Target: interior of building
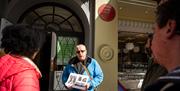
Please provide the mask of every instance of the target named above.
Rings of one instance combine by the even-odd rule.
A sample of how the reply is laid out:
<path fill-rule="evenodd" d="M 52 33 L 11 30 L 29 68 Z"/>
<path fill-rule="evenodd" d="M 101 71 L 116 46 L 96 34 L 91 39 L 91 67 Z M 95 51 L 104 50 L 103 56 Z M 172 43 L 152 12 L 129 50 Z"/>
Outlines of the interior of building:
<path fill-rule="evenodd" d="M 147 34 L 154 32 L 152 30 L 154 19 L 154 15 L 156 4 L 156 2 L 152 0 L 117 0 L 118 4 L 118 12 L 119 16 L 118 17 L 119 22 L 118 35 L 118 79 L 119 77 L 121 83 L 128 89 L 131 89 L 132 91 L 137 90 L 140 88 L 142 80 L 143 79 L 146 72 L 147 66 L 147 57 L 145 53 L 144 47 L 146 43 L 147 38 Z"/>

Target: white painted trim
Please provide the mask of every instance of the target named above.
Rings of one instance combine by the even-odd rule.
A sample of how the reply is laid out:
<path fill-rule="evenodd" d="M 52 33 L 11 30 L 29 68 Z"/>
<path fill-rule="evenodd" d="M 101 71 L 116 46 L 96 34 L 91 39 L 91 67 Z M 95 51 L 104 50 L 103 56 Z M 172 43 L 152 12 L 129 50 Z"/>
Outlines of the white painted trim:
<path fill-rule="evenodd" d="M 122 31 L 134 32 L 147 33 L 152 33 L 153 32 L 152 27 L 153 27 L 153 23 L 139 21 L 129 20 L 124 20 L 122 19 L 118 21 L 118 30 L 119 32 Z"/>

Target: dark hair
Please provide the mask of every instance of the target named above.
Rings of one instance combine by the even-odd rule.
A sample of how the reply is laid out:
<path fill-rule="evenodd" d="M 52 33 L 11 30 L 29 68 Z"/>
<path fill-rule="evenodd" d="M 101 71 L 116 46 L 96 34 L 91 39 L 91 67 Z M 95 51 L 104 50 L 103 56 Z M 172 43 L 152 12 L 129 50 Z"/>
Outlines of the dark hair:
<path fill-rule="evenodd" d="M 171 19 L 175 20 L 177 25 L 176 28 L 176 33 L 180 34 L 180 7 L 179 9 L 180 4 L 180 0 L 167 0 L 167 1 L 161 4 L 157 7 L 156 16 L 156 21 L 158 25 L 160 28 L 164 27 L 167 23 L 169 19 Z"/>
<path fill-rule="evenodd" d="M 2 31 L 2 36 L 3 36 L 1 40 L 2 44 L 1 43 L 1 48 L 3 48 L 5 52 L 5 53 L 9 53 L 17 55 L 26 56 L 31 58 L 34 53 L 39 50 L 40 50 L 41 47 L 44 41 L 45 35 L 41 32 L 37 30 L 33 29 L 32 28 L 30 25 L 22 24 L 14 24 L 16 25 L 12 25 L 5 27 Z"/>
<path fill-rule="evenodd" d="M 148 44 L 148 48 L 147 46 L 145 46 L 145 52 L 150 58 L 152 53 L 151 47 L 152 45 L 153 33 L 149 33 L 147 37 L 146 45 Z"/>
<path fill-rule="evenodd" d="M 156 3 L 159 4 L 161 0 L 152 0 L 154 1 L 158 2 Z"/>
<path fill-rule="evenodd" d="M 152 45 L 153 33 L 149 33 L 148 36 L 148 38 L 150 43 L 149 47 L 150 46 Z"/>

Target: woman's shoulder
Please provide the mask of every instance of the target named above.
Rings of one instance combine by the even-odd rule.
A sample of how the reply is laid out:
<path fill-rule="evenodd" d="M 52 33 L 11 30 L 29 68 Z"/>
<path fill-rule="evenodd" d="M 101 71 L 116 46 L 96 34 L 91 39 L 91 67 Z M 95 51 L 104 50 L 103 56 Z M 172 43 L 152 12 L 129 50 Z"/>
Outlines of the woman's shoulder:
<path fill-rule="evenodd" d="M 7 54 L 7 55 L 4 56 L 0 58 L 0 62 L 1 60 L 0 65 L 0 71 L 2 72 L 1 76 L 4 78 L 11 76 L 18 73 L 22 72 L 26 70 L 32 70 L 36 69 L 34 68 L 30 65 L 27 63 L 22 59 L 15 58 Z M 5 75 L 2 75 L 3 74 Z"/>
<path fill-rule="evenodd" d="M 2 57 L 5 59 L 6 59 L 6 64 L 11 66 L 9 70 L 10 72 L 12 69 L 12 73 L 14 73 L 19 72 L 24 70 L 35 69 L 35 67 L 34 67 L 29 63 L 20 57 L 14 57 L 10 55 L 6 55 Z"/>

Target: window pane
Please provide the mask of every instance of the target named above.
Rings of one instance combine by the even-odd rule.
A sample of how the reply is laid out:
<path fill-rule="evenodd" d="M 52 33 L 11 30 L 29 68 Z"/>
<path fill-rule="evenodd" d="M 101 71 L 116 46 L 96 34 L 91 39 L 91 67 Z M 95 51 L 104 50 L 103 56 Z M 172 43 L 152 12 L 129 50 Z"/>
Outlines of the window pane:
<path fill-rule="evenodd" d="M 76 46 L 78 42 L 78 38 L 74 37 L 58 37 L 57 42 L 57 65 L 66 65 L 68 63 L 69 59 L 73 57 L 75 54 L 75 46 Z"/>

